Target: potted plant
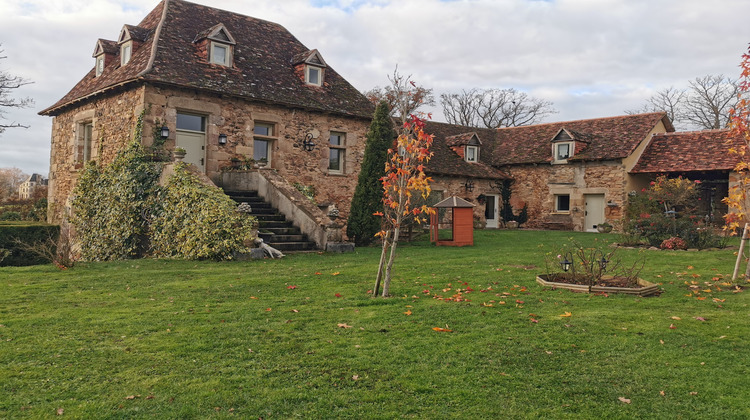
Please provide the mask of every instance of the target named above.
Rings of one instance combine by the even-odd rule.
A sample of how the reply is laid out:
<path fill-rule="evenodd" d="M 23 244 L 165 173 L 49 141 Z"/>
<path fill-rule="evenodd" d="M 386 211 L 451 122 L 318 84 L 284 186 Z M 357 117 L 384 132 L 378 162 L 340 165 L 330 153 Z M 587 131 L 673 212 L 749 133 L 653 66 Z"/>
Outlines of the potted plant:
<path fill-rule="evenodd" d="M 184 158 L 186 155 L 186 149 L 183 148 L 179 146 L 178 146 L 173 149 L 172 155 L 173 154 L 174 162 L 182 162 Z"/>
<path fill-rule="evenodd" d="M 610 224 L 606 222 L 597 225 L 597 229 L 599 233 L 608 233 L 612 232 L 613 228 L 614 227 Z"/>

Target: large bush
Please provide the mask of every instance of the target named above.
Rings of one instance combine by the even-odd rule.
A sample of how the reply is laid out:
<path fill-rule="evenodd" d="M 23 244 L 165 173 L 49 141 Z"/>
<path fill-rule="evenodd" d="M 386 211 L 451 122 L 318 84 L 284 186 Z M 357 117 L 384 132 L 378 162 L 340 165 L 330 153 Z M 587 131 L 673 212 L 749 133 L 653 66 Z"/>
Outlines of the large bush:
<path fill-rule="evenodd" d="M 235 252 L 241 251 L 250 245 L 253 238 L 252 230 L 255 219 L 248 215 L 238 212 L 236 203 L 219 189 L 205 184 L 187 170 L 184 164 L 178 164 L 167 185 L 160 188 L 155 196 L 155 207 L 151 228 L 151 243 L 154 256 L 160 257 L 194 259 L 231 259 Z"/>
<path fill-rule="evenodd" d="M 697 187 L 698 183 L 681 177 L 671 178 L 660 176 L 640 192 L 630 196 L 626 213 L 625 233 L 633 237 L 641 238 L 651 246 L 660 247 L 667 240 L 674 238 L 680 238 L 684 240 L 688 248 L 698 248 L 721 247 L 725 245 L 725 238 L 718 235 L 713 227 L 707 224 L 702 216 L 697 212 L 697 202 L 700 200 Z"/>
<path fill-rule="evenodd" d="M 92 161 L 87 163 L 79 178 L 74 192 L 72 221 L 76 228 L 77 238 L 81 248 L 81 257 L 85 260 L 113 260 L 133 258 L 142 256 L 146 249 L 148 228 L 149 199 L 159 175 L 157 168 L 147 160 L 138 137 L 120 152 L 112 163 L 100 168 Z"/>

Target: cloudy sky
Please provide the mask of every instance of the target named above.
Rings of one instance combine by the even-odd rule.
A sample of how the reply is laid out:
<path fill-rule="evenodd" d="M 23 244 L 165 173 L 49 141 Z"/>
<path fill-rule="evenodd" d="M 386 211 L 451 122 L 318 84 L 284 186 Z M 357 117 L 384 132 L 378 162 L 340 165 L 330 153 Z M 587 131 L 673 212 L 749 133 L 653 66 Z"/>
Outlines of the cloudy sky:
<path fill-rule="evenodd" d="M 199 3 L 281 23 L 309 48 L 318 48 L 327 62 L 361 91 L 384 85 L 396 66 L 420 84 L 433 88 L 436 95 L 472 88 L 515 88 L 553 103 L 558 112 L 546 121 L 556 121 L 620 115 L 626 110 L 639 108 L 654 92 L 670 86 L 685 87 L 688 80 L 709 74 L 737 77 L 740 58 L 750 42 L 750 0 L 304 0 L 194 0 Z M 35 115 L 61 98 L 94 66 L 93 51 L 97 38 L 116 39 L 123 24 L 137 24 L 159 0 L 0 0 L 0 42 L 7 58 L 0 61 L 0 70 L 35 81 L 12 94 L 34 98 L 36 104 L 29 109 L 9 112 L 7 119 L 32 126 L 28 129 L 10 129 L 0 135 L 0 167 L 18 167 L 27 172 L 48 173 L 51 118 Z M 434 109 L 434 120 L 444 120 L 441 111 Z"/>

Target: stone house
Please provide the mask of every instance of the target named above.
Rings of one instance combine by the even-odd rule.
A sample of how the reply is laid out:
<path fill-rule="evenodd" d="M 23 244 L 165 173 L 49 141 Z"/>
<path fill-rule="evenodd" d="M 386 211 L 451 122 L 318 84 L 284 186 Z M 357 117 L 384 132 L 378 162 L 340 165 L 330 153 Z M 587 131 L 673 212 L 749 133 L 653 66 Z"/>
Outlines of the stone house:
<path fill-rule="evenodd" d="M 628 192 L 637 188 L 642 182 L 630 173 L 654 135 L 675 131 L 665 113 L 644 114 L 551 123 L 491 130 L 470 128 L 439 123 L 429 123 L 427 131 L 436 134 L 434 156 L 428 168 L 435 181 L 433 188 L 441 196 L 456 195 L 479 204 L 475 209 L 475 217 L 486 222 L 487 227 L 496 227 L 499 220 L 498 212 L 502 179 L 513 179 L 511 203 L 516 210 L 527 204 L 529 220 L 526 225 L 534 228 L 596 231 L 597 224 L 621 220 Z"/>
<path fill-rule="evenodd" d="M 41 175 L 34 173 L 25 181 L 20 184 L 18 190 L 19 198 L 22 200 L 27 200 L 33 197 L 36 190 L 40 188 L 46 187 L 48 184 L 48 180 Z"/>
<path fill-rule="evenodd" d="M 181 0 L 163 0 L 137 25 L 123 25 L 116 40 L 99 39 L 95 44 L 93 67 L 61 100 L 39 113 L 53 117 L 49 191 L 49 221 L 57 224 L 64 216 L 79 172 L 86 161 L 110 162 L 119 150 L 133 138 L 138 118 L 143 112 L 143 143 L 147 146 L 163 142 L 167 151 L 179 146 L 187 150 L 185 159 L 220 187 L 223 181 L 223 168 L 230 165 L 233 158 L 264 160 L 273 171 L 274 185 L 282 181 L 315 187 L 318 201 L 335 204 L 343 217 L 347 216 L 364 150 L 365 135 L 374 109 L 367 99 L 326 63 L 321 52 L 305 46 L 283 27 L 274 23 Z"/>

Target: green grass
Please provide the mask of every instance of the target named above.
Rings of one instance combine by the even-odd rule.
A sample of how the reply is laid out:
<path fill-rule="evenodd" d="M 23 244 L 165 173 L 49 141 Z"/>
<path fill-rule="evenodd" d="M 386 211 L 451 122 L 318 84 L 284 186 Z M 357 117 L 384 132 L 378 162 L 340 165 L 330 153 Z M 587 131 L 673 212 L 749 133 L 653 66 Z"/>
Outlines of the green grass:
<path fill-rule="evenodd" d="M 478 231 L 474 248 L 433 247 L 424 242 L 400 247 L 390 299 L 369 297 L 380 249 L 362 248 L 351 254 L 301 254 L 278 260 L 227 263 L 148 260 L 83 264 L 62 272 L 52 266 L 0 267 L 0 418 L 50 418 L 61 408 L 67 417 L 106 418 L 158 417 L 163 418 L 401 418 L 750 418 L 748 392 L 750 361 L 750 290 L 736 294 L 724 286 L 736 260 L 732 250 L 694 252 L 618 250 L 624 259 L 648 258 L 642 277 L 664 285 L 660 297 L 603 296 L 542 289 L 533 279 L 544 270 L 544 256 L 570 237 L 588 245 L 614 236 L 564 232 Z M 466 301 L 444 301 L 459 290 Z M 691 293 L 691 282 L 710 292 Z M 436 332 L 433 327 L 449 328 L 453 332 Z"/>

